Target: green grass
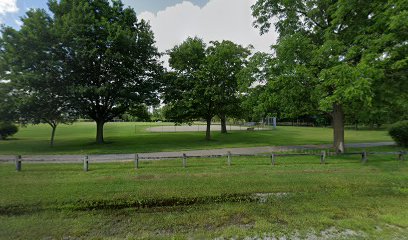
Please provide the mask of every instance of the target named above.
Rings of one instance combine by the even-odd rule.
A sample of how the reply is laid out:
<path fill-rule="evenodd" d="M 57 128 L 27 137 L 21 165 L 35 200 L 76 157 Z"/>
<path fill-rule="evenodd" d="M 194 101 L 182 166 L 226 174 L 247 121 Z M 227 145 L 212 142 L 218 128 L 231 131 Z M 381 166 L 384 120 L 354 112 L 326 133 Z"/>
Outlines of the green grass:
<path fill-rule="evenodd" d="M 165 151 L 176 151 L 196 149 L 206 149 L 230 147 L 248 147 L 274 145 L 326 144 L 332 142 L 332 128 L 288 127 L 279 127 L 275 130 L 265 131 L 234 131 L 227 134 L 221 134 L 217 132 L 213 132 L 213 140 L 209 141 L 204 141 L 204 132 L 155 133 L 151 133 L 144 130 L 150 126 L 158 126 L 154 123 L 107 123 L 105 127 L 105 140 L 107 143 L 102 146 L 95 144 L 95 123 L 76 123 L 72 125 L 62 125 L 57 128 L 55 148 L 48 147 L 51 128 L 47 125 L 30 125 L 25 128 L 20 128 L 19 133 L 9 140 L 5 141 L 0 141 L 0 154 L 81 154 L 118 153 L 152 152 Z M 346 130 L 345 135 L 345 139 L 347 143 L 358 142 L 367 142 L 392 141 L 385 130 L 357 130 Z"/>
<path fill-rule="evenodd" d="M 267 157 L 234 157 L 232 166 L 226 166 L 226 158 L 204 159 L 188 159 L 188 168 L 182 168 L 181 159 L 141 162 L 141 169 L 135 170 L 132 163 L 90 163 L 90 172 L 83 172 L 81 164 L 33 164 L 23 163 L 23 172 L 15 172 L 13 164 L 0 164 L 0 239 L 38 239 L 87 238 L 132 239 L 141 238 L 169 239 L 230 237 L 283 236 L 289 238 L 297 235 L 301 238 L 311 235 L 321 236 L 322 231 L 334 239 L 348 238 L 357 239 L 405 239 L 408 234 L 408 162 L 396 161 L 396 156 L 386 155 L 370 155 L 367 164 L 360 164 L 360 156 L 332 156 L 327 159 L 327 164 L 320 165 L 318 156 L 294 157 L 277 157 L 277 166 L 271 166 Z M 250 200 L 254 193 L 276 193 L 264 201 Z M 396 147 L 386 147 L 383 151 L 397 151 Z"/>

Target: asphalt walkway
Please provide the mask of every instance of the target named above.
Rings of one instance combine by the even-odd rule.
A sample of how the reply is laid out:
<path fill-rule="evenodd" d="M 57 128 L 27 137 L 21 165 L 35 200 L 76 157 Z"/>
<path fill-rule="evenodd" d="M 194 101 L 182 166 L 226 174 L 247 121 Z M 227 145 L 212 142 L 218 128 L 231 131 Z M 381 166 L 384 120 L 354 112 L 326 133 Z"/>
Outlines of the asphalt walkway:
<path fill-rule="evenodd" d="M 219 155 L 226 155 L 229 151 L 232 154 L 245 154 L 252 155 L 266 153 L 277 152 L 309 150 L 327 149 L 331 147 L 331 144 L 325 144 L 323 145 L 308 145 L 286 146 L 267 146 L 259 147 L 237 148 L 207 149 L 209 150 L 195 150 L 172 152 L 160 152 L 140 153 L 139 156 L 142 160 L 151 160 L 163 158 L 174 158 L 181 157 L 185 154 L 190 157 L 201 157 Z M 23 155 L 21 160 L 32 162 L 45 162 L 68 163 L 75 163 L 83 161 L 84 155 Z M 89 155 L 89 162 L 113 162 L 134 160 L 135 154 L 98 154 L 96 155 Z M 377 142 L 375 143 L 356 143 L 346 144 L 346 148 L 360 148 L 382 146 L 390 146 L 396 144 L 393 142 Z M 15 160 L 16 156 L 10 155 L 0 155 L 0 162 L 9 162 Z"/>

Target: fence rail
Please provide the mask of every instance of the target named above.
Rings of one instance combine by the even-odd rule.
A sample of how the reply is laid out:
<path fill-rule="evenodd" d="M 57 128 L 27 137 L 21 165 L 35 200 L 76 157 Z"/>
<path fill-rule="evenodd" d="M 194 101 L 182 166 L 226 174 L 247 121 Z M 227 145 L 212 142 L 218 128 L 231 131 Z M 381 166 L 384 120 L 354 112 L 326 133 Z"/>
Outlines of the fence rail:
<path fill-rule="evenodd" d="M 183 168 L 187 168 L 187 159 L 196 158 L 218 158 L 227 157 L 227 162 L 228 166 L 231 166 L 233 156 L 234 157 L 269 157 L 271 160 L 271 165 L 276 165 L 276 157 L 315 156 L 320 156 L 320 163 L 325 165 L 327 156 L 334 156 L 334 152 L 330 155 L 331 152 L 323 150 L 318 154 L 316 153 L 276 153 L 272 152 L 267 154 L 233 154 L 230 152 L 226 152 L 225 154 L 207 155 L 188 155 L 184 153 L 179 156 L 156 156 L 141 156 L 138 154 L 134 154 L 132 159 L 125 159 L 128 161 L 134 161 L 135 167 L 137 170 L 139 167 L 139 160 L 155 160 L 178 159 L 182 159 L 182 164 Z M 368 160 L 369 155 L 396 155 L 399 161 L 403 161 L 404 157 L 407 153 L 406 151 L 390 152 L 370 152 L 365 151 L 361 152 L 356 152 L 342 153 L 335 156 L 348 155 L 361 155 L 361 162 L 365 164 Z M 85 155 L 82 160 L 83 164 L 83 169 L 85 172 L 89 171 L 89 164 L 92 159 L 92 155 Z M 16 169 L 16 171 L 22 171 L 22 166 L 23 158 L 21 155 L 17 155 L 14 160 Z M 24 160 L 27 162 L 40 162 L 44 163 L 50 161 L 42 161 Z M 64 161 L 59 161 L 59 163 L 64 163 Z M 2 161 L 5 162 L 12 162 L 10 161 Z M 58 162 L 54 160 L 53 162 Z"/>

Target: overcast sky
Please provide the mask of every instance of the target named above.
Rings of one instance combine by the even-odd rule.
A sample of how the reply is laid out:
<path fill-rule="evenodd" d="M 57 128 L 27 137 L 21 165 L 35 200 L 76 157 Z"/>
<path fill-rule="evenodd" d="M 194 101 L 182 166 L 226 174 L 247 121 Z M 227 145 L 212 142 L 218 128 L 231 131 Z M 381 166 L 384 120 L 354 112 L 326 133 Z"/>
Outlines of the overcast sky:
<path fill-rule="evenodd" d="M 230 40 L 244 46 L 253 45 L 256 51 L 262 51 L 269 52 L 270 46 L 275 43 L 277 34 L 272 31 L 268 34 L 260 36 L 258 30 L 252 27 L 253 18 L 251 16 L 250 6 L 256 1 L 254 0 L 162 0 L 122 0 L 124 4 L 128 5 L 135 9 L 139 17 L 149 21 L 153 30 L 159 51 L 165 51 L 182 42 L 189 36 L 193 37 L 197 36 L 204 39 L 207 42 L 214 40 Z M 20 18 L 30 8 L 47 8 L 47 0 L 0 0 L 0 22 L 13 27 L 18 28 L 21 23 Z"/>

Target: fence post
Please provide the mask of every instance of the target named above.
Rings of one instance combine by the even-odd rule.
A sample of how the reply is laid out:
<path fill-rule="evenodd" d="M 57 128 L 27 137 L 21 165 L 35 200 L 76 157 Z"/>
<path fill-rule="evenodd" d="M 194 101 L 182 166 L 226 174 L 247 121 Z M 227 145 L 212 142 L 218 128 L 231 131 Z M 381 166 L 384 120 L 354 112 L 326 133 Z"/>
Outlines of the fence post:
<path fill-rule="evenodd" d="M 323 150 L 321 153 L 321 157 L 320 162 L 321 164 L 325 164 L 326 153 L 327 152 Z"/>
<path fill-rule="evenodd" d="M 367 162 L 367 152 L 364 150 L 362 154 L 362 162 L 365 163 Z"/>
<path fill-rule="evenodd" d="M 185 153 L 183 153 L 183 168 L 186 168 L 187 161 L 187 157 Z"/>
<path fill-rule="evenodd" d="M 404 152 L 402 151 L 400 151 L 398 155 L 398 159 L 401 161 L 404 161 Z"/>
<path fill-rule="evenodd" d="M 22 164 L 20 163 L 22 162 L 21 159 L 22 158 L 21 155 L 17 155 L 15 160 L 16 170 L 17 172 L 21 171 Z"/>
<path fill-rule="evenodd" d="M 231 153 L 229 150 L 227 154 L 228 166 L 231 166 Z"/>
<path fill-rule="evenodd" d="M 275 157 L 274 153 L 271 153 L 271 165 L 274 166 L 275 164 Z"/>
<path fill-rule="evenodd" d="M 86 173 L 89 169 L 89 156 L 85 156 L 83 160 L 83 169 Z"/>
<path fill-rule="evenodd" d="M 135 167 L 135 169 L 138 169 L 139 167 L 139 155 L 136 153 L 134 157 Z"/>

